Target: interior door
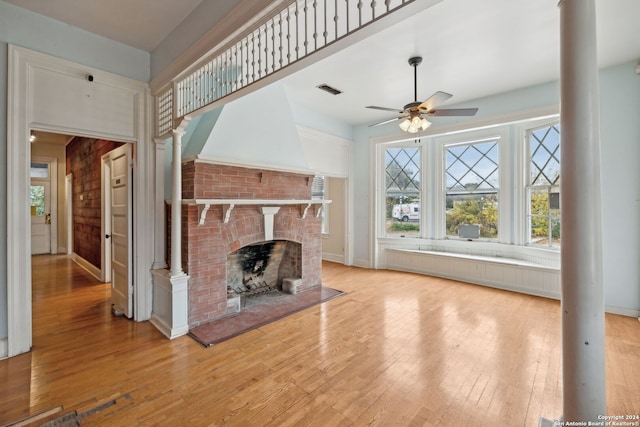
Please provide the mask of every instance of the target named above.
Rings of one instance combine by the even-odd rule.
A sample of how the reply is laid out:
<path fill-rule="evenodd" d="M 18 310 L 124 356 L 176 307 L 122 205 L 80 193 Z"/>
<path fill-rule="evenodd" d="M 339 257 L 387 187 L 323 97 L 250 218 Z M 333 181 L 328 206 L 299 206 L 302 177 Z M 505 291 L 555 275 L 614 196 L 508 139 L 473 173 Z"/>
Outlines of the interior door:
<path fill-rule="evenodd" d="M 51 212 L 50 185 L 50 181 L 42 181 L 32 180 L 30 190 L 31 210 L 31 255 L 51 253 Z"/>
<path fill-rule="evenodd" d="M 110 233 L 104 237 L 111 241 L 111 265 L 112 303 L 116 313 L 121 313 L 130 319 L 133 315 L 133 290 L 131 260 L 132 237 L 131 228 L 132 197 L 131 188 L 132 180 L 131 153 L 129 144 L 125 144 L 106 155 L 110 178 L 109 189 L 109 207 Z"/>

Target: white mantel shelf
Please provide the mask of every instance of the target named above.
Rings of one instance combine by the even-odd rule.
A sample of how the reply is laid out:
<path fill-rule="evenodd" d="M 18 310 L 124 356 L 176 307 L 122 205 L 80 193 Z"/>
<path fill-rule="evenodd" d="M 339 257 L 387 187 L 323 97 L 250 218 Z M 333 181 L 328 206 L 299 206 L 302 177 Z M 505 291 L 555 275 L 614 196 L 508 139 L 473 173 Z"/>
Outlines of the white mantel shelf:
<path fill-rule="evenodd" d="M 306 218 L 309 208 L 314 207 L 314 215 L 318 218 L 325 204 L 331 203 L 331 200 L 310 199 L 308 200 L 284 199 L 183 199 L 181 204 L 190 205 L 195 205 L 198 207 L 199 219 L 199 225 L 205 224 L 206 215 L 211 206 L 218 205 L 223 205 L 223 222 L 228 223 L 231 213 L 236 206 L 241 205 L 272 206 L 295 205 L 299 205 L 302 219 Z"/>

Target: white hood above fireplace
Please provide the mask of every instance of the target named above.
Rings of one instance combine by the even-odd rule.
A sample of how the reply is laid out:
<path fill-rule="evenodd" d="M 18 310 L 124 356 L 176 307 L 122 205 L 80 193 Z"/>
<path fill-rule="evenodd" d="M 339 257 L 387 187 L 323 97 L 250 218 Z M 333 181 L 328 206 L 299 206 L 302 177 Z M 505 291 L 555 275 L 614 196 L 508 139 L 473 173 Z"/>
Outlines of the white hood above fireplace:
<path fill-rule="evenodd" d="M 195 140 L 188 143 L 202 146 L 199 155 L 211 158 L 249 164 L 268 164 L 281 167 L 297 169 L 309 169 L 298 134 L 288 98 L 282 84 L 278 82 L 267 86 L 249 95 L 230 102 L 221 109 L 210 112 L 200 119 L 197 127 L 206 127 L 210 132 L 204 143 Z M 197 128 L 191 135 L 193 139 L 205 137 Z M 188 150 L 190 155 L 196 154 Z"/>

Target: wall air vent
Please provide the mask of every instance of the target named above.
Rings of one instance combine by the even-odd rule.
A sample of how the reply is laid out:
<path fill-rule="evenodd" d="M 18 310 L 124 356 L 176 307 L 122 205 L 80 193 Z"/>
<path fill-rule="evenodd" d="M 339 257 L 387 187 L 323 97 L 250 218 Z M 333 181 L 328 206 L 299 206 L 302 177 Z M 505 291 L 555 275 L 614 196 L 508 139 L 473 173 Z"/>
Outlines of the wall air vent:
<path fill-rule="evenodd" d="M 333 95 L 337 95 L 342 93 L 343 92 L 326 84 L 322 84 L 316 87 L 318 88 L 329 93 Z"/>

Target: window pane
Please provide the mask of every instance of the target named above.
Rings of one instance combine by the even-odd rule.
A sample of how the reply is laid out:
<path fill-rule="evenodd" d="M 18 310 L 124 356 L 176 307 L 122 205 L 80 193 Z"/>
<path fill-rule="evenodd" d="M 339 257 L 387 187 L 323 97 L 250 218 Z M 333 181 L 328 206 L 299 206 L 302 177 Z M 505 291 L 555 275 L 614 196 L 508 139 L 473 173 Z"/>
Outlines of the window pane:
<path fill-rule="evenodd" d="M 31 185 L 30 198 L 30 202 L 32 209 L 32 215 L 39 216 L 43 216 L 45 213 L 45 208 L 44 204 L 45 202 L 45 197 L 44 186 L 40 185 Z M 35 209 L 35 215 L 34 214 L 34 207 Z"/>
<path fill-rule="evenodd" d="M 498 145 L 496 140 L 488 142 L 477 143 L 459 146 L 448 147 L 446 151 L 446 180 L 447 190 L 468 191 L 480 189 L 497 189 L 499 185 L 498 166 Z"/>
<path fill-rule="evenodd" d="M 529 154 L 529 186 L 528 207 L 529 219 L 529 244 L 551 247 L 560 246 L 560 125 L 556 124 L 537 129 L 533 129 L 528 132 Z"/>
<path fill-rule="evenodd" d="M 326 197 L 326 178 L 323 176 L 315 176 L 312 181 L 312 199 L 324 200 Z M 321 211 L 321 233 L 328 233 L 327 212 L 328 206 L 325 204 Z"/>
<path fill-rule="evenodd" d="M 556 189 L 542 188 L 544 189 L 531 189 L 529 199 L 530 207 L 530 243 L 535 245 L 550 246 L 559 246 L 560 242 L 560 208 L 558 199 L 559 194 Z"/>
<path fill-rule="evenodd" d="M 48 178 L 49 176 L 48 164 L 44 163 L 31 163 L 30 176 L 33 178 Z"/>
<path fill-rule="evenodd" d="M 420 191 L 420 148 L 390 148 L 386 150 L 386 185 L 387 191 Z"/>
<path fill-rule="evenodd" d="M 560 174 L 560 125 L 555 125 L 539 129 L 529 132 L 530 158 L 530 185 L 555 185 L 559 184 Z"/>
<path fill-rule="evenodd" d="M 497 224 L 499 175 L 498 160 L 498 139 L 487 141 L 447 147 L 445 153 L 445 183 L 447 191 L 446 196 L 446 235 L 451 237 L 474 238 L 478 236 L 484 238 L 497 238 L 498 232 Z"/>
<path fill-rule="evenodd" d="M 386 195 L 385 200 L 386 222 L 386 235 L 392 235 L 411 236 L 418 237 L 420 233 L 420 192 L 421 188 L 420 175 L 421 152 L 419 147 L 399 147 L 397 148 L 387 148 L 385 154 L 385 181 Z"/>
<path fill-rule="evenodd" d="M 498 200 L 497 193 L 476 193 L 472 194 L 448 194 L 446 200 L 446 232 L 447 236 L 458 236 L 460 226 L 465 225 L 479 225 L 480 237 L 485 238 L 497 238 L 498 232 L 497 222 L 498 216 Z"/>

